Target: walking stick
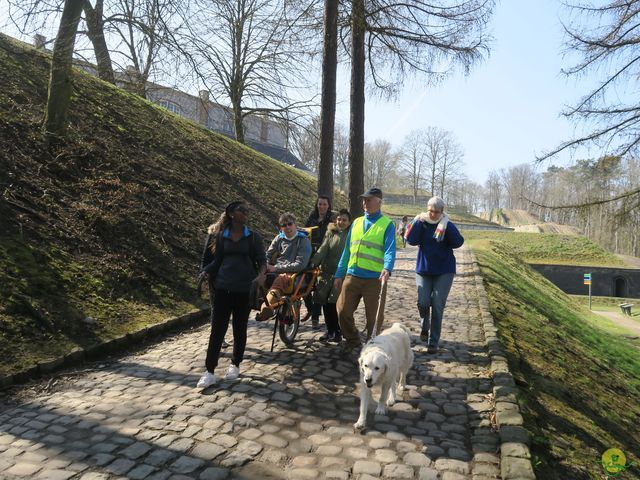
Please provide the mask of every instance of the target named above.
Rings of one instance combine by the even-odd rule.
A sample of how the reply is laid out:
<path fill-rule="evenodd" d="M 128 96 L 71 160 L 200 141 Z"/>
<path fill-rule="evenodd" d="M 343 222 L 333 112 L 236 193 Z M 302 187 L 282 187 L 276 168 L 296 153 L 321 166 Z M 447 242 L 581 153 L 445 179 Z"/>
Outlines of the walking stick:
<path fill-rule="evenodd" d="M 375 322 L 373 328 L 372 334 L 369 341 L 373 340 L 377 334 L 379 318 L 384 312 L 385 301 L 386 297 L 387 285 L 387 281 L 386 279 L 381 282 L 381 286 L 378 301 L 378 307 L 376 313 Z"/>

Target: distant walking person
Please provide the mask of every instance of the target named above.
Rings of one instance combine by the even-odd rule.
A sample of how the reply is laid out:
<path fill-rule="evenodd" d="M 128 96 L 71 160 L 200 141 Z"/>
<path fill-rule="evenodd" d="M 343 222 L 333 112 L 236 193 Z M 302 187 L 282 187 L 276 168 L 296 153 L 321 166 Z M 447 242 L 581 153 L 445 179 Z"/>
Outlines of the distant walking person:
<path fill-rule="evenodd" d="M 408 216 L 404 215 L 406 216 L 403 216 L 400 222 L 397 227 L 397 234 L 401 237 L 402 245 L 403 243 L 403 248 L 406 247 L 406 240 L 404 236 L 405 234 L 408 223 Z"/>
<path fill-rule="evenodd" d="M 319 195 L 316 201 L 314 208 L 311 212 L 305 224 L 305 227 L 316 227 L 311 230 L 310 238 L 312 247 L 312 252 L 315 253 L 322 243 L 333 216 L 331 201 L 329 196 Z M 310 296 L 306 296 L 304 300 L 307 313 L 301 321 L 306 321 L 311 317 L 313 329 L 319 329 L 319 317 L 321 313 L 321 305 L 314 303 Z"/>
<path fill-rule="evenodd" d="M 240 364 L 243 358 L 246 345 L 248 321 L 250 310 L 250 289 L 252 281 L 257 278 L 258 283 L 264 283 L 266 267 L 266 259 L 262 236 L 246 227 L 249 211 L 242 202 L 232 202 L 227 206 L 217 222 L 209 227 L 203 255 L 204 267 L 200 275 L 207 276 L 212 307 L 211 312 L 211 330 L 206 359 L 206 371 L 197 383 L 197 388 L 206 388 L 218 383 L 214 371 L 218 363 L 221 347 L 232 316 L 233 330 L 233 354 L 231 364 L 228 368 L 225 377 L 226 381 L 238 379 Z"/>
<path fill-rule="evenodd" d="M 364 299 L 367 331 L 367 341 L 375 330 L 380 333 L 384 317 L 384 296 L 380 296 L 382 283 L 387 281 L 393 269 L 396 252 L 395 226 L 392 221 L 381 213 L 382 191 L 377 188 L 371 188 L 361 196 L 365 215 L 354 220 L 346 240 L 346 244 L 335 275 L 335 289 L 342 289 L 337 304 L 339 323 L 344 339 L 343 350 L 346 354 L 362 345 L 353 315 L 361 299 Z M 381 314 L 376 318 L 378 310 Z"/>
<path fill-rule="evenodd" d="M 421 319 L 421 332 L 420 339 L 428 343 L 427 353 L 437 353 L 439 344 L 444 308 L 451 288 L 456 270 L 456 262 L 453 250 L 463 245 L 464 239 L 456 227 L 444 212 L 445 204 L 440 197 L 432 197 L 427 204 L 427 212 L 422 212 L 409 224 L 406 234 L 406 239 L 409 244 L 420 246 L 416 264 L 416 281 L 418 293 L 418 308 Z"/>
<path fill-rule="evenodd" d="M 311 260 L 311 265 L 321 266 L 321 274 L 316 285 L 313 299 L 314 303 L 322 306 L 327 331 L 319 340 L 339 343 L 342 338 L 337 315 L 336 303 L 340 293 L 339 289 L 334 288 L 334 275 L 346 243 L 348 233 L 351 222 L 351 216 L 348 210 L 343 209 L 339 211 L 335 224 L 330 222 L 323 242 Z"/>

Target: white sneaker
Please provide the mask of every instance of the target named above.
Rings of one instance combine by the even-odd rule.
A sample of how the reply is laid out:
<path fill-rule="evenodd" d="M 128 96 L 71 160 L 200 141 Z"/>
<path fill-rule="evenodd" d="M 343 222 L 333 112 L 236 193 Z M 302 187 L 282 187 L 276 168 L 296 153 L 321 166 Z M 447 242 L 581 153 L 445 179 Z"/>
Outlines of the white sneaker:
<path fill-rule="evenodd" d="M 225 376 L 225 380 L 230 381 L 236 380 L 239 376 L 239 368 L 233 364 L 231 364 L 228 368 Z"/>
<path fill-rule="evenodd" d="M 197 388 L 207 388 L 211 386 L 216 384 L 218 380 L 217 379 L 215 375 L 207 371 L 199 380 L 197 384 Z"/>

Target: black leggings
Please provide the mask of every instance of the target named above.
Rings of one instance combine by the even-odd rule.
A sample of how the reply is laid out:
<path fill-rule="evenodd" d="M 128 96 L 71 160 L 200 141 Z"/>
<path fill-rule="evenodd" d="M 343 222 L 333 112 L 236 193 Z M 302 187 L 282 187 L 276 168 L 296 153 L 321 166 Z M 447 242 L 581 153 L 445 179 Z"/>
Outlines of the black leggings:
<path fill-rule="evenodd" d="M 340 331 L 336 306 L 336 303 L 329 303 L 322 305 L 327 331 L 330 334 L 340 334 Z"/>
<path fill-rule="evenodd" d="M 222 344 L 226 334 L 231 316 L 232 316 L 233 338 L 233 352 L 232 363 L 238 367 L 243 359 L 247 338 L 248 319 L 250 311 L 249 292 L 231 292 L 224 290 L 216 289 L 212 304 L 211 323 L 212 327 L 206 357 L 206 369 L 212 374 L 217 366 Z"/>

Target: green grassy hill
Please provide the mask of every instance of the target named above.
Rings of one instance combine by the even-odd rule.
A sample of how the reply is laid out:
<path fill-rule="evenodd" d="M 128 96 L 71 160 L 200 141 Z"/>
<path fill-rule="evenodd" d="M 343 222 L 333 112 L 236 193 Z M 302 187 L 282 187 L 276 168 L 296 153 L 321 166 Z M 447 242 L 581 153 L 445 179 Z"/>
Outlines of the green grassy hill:
<path fill-rule="evenodd" d="M 501 208 L 495 208 L 490 211 L 481 213 L 480 216 L 485 219 L 505 226 L 512 227 L 523 225 L 528 225 L 541 223 L 541 220 L 534 215 L 524 210 Z"/>
<path fill-rule="evenodd" d="M 75 71 L 68 140 L 51 149 L 46 149 L 39 131 L 46 101 L 49 58 L 40 52 L 0 35 L 0 240 L 0 373 L 10 373 L 80 346 L 87 346 L 196 307 L 194 287 L 205 230 L 231 200 L 244 199 L 252 209 L 251 224 L 269 238 L 276 232 L 277 215 L 289 209 L 305 221 L 315 196 L 315 179 L 226 138 L 195 125 L 151 103 L 105 83 L 81 71 Z M 88 316 L 97 321 L 92 326 L 83 321 Z"/>
<path fill-rule="evenodd" d="M 583 251 L 578 244 L 576 253 L 570 253 L 565 239 L 558 240 L 566 248 L 560 257 L 553 241 L 549 239 L 533 247 L 523 234 L 498 234 L 483 232 L 468 232 L 466 237 L 477 256 L 500 340 L 519 389 L 525 425 L 532 434 L 532 453 L 537 479 L 574 480 L 604 478 L 604 471 L 600 463 L 601 453 L 616 446 L 626 453 L 629 460 L 637 462 L 640 449 L 640 359 L 637 343 L 623 334 L 601 326 L 601 318 L 590 312 L 580 300 L 572 299 L 526 265 L 525 259 L 577 257 Z M 636 466 L 618 478 L 640 478 L 640 471 Z M 592 260 L 600 258 L 600 254 L 588 250 L 585 254 Z"/>
<path fill-rule="evenodd" d="M 508 237 L 502 232 L 479 232 L 469 231 L 464 238 L 483 238 L 497 240 L 509 238 L 512 251 L 529 263 L 595 266 L 624 267 L 625 263 L 617 256 L 601 247 L 587 238 L 582 236 L 539 233 L 517 232 L 507 233 Z"/>

